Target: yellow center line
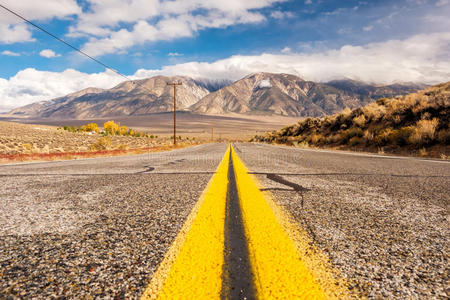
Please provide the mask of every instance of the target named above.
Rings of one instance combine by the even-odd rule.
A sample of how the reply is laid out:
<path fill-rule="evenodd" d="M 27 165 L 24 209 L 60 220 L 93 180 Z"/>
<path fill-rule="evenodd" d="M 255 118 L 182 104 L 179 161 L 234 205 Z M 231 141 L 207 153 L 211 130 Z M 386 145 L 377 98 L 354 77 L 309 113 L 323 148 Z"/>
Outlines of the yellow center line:
<path fill-rule="evenodd" d="M 184 225 L 141 298 L 142 299 L 220 299 L 222 284 L 222 274 L 224 258 L 224 230 L 225 210 L 228 179 L 227 175 L 229 160 L 229 147 L 217 170 Z"/>
<path fill-rule="evenodd" d="M 319 249 L 312 249 L 309 245 L 310 240 L 300 228 L 289 219 L 289 215 L 279 206 L 261 192 L 255 177 L 249 175 L 246 168 L 233 150 L 232 155 L 239 199 L 242 213 L 245 232 L 249 247 L 250 262 L 254 276 L 254 280 L 258 299 L 334 299 L 352 298 L 343 280 L 339 279 L 335 270 L 333 270 L 325 255 L 322 255 Z"/>
<path fill-rule="evenodd" d="M 349 292 L 346 282 L 336 269 L 332 267 L 326 255 L 319 249 L 314 246 L 309 236 L 272 197 L 270 193 L 260 191 L 261 186 L 256 178 L 248 173 L 245 166 L 233 150 L 230 144 L 217 170 L 177 236 L 141 298 L 142 299 L 221 299 L 224 263 L 225 222 L 228 182 L 229 155 L 231 151 L 235 178 L 245 235 L 247 241 L 249 261 L 257 299 L 347 299 L 358 297 Z"/>

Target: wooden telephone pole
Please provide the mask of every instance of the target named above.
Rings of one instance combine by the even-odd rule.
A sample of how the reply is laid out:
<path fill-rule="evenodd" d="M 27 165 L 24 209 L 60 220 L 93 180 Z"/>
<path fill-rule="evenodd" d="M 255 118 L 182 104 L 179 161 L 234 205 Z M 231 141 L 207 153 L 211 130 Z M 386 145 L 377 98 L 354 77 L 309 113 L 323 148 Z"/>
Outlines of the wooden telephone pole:
<path fill-rule="evenodd" d="M 167 85 L 169 85 L 173 86 L 174 90 L 174 128 L 173 133 L 174 145 L 176 145 L 176 86 L 178 85 L 182 85 L 182 83 L 180 82 L 174 82 L 172 83 L 167 83 Z"/>

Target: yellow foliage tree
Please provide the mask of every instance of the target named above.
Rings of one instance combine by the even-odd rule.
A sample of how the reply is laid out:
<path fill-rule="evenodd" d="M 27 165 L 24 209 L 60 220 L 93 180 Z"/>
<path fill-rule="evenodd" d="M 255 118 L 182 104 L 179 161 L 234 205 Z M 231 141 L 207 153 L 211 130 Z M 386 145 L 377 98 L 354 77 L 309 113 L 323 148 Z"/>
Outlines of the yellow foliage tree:
<path fill-rule="evenodd" d="M 109 121 L 105 122 L 103 127 L 104 127 L 105 132 L 107 132 L 109 134 L 117 134 L 115 133 L 119 131 L 119 125 L 117 124 L 113 121 Z"/>
<path fill-rule="evenodd" d="M 93 132 L 99 132 L 99 129 L 97 124 L 95 123 L 90 123 L 86 125 L 86 131 Z"/>
<path fill-rule="evenodd" d="M 120 131 L 120 135 L 127 135 L 128 133 L 128 127 L 123 125 L 121 125 L 119 131 Z"/>

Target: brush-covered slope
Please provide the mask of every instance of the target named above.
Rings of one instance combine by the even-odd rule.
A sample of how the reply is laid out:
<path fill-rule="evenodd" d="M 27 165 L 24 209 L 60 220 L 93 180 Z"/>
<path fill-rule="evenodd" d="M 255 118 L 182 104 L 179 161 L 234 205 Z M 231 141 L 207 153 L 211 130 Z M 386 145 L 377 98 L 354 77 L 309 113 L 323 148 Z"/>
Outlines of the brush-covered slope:
<path fill-rule="evenodd" d="M 307 118 L 294 125 L 269 133 L 264 136 L 255 136 L 253 141 L 311 145 L 319 146 L 368 148 L 381 149 L 422 149 L 437 146 L 448 156 L 450 146 L 450 81 L 424 90 L 401 97 L 380 99 L 361 108 L 352 110 L 347 109 L 337 114 L 320 118 Z"/>

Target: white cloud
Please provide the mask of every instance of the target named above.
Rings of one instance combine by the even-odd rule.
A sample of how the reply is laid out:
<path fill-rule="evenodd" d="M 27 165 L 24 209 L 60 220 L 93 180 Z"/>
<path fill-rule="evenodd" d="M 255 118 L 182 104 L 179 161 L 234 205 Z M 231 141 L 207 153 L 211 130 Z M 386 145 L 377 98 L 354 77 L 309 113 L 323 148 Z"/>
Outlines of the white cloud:
<path fill-rule="evenodd" d="M 39 54 L 41 56 L 47 58 L 51 58 L 58 57 L 62 56 L 60 54 L 56 54 L 53 50 L 47 49 L 42 50 Z"/>
<path fill-rule="evenodd" d="M 149 77 L 159 74 L 170 75 L 184 75 L 194 77 L 203 77 L 213 79 L 229 79 L 236 80 L 250 73 L 263 71 L 277 73 L 281 72 L 295 74 L 308 80 L 319 81 L 327 81 L 338 78 L 349 78 L 376 83 L 410 82 L 436 83 L 450 80 L 450 32 L 414 36 L 404 40 L 395 40 L 358 46 L 347 45 L 335 50 L 325 50 L 311 51 L 307 53 L 269 54 L 268 53 L 252 56 L 237 55 L 210 63 L 200 62 L 191 62 L 174 65 L 166 66 L 159 70 L 138 70 L 134 76 Z"/>
<path fill-rule="evenodd" d="M 437 7 L 448 5 L 450 2 L 449 0 L 439 0 L 436 2 L 436 6 L 439 6 Z"/>
<path fill-rule="evenodd" d="M 60 0 L 56 1 L 52 0 L 40 0 L 37 4 L 35 0 L 3 0 L 1 4 L 10 9 L 31 20 L 46 20 L 54 18 L 62 18 L 82 12 L 75 0 Z M 10 13 L 2 9 L 2 16 L 0 19 L 0 43 L 4 43 L 9 44 L 13 43 L 34 41 L 30 29 L 22 20 Z"/>
<path fill-rule="evenodd" d="M 367 32 L 372 30 L 374 27 L 373 25 L 369 25 L 364 27 L 363 26 L 363 30 Z"/>
<path fill-rule="evenodd" d="M 269 7 L 274 3 L 285 0 L 253 0 L 249 1 L 235 0 L 221 1 L 199 0 L 176 0 L 172 1 L 150 0 L 120 0 L 108 1 L 90 0 L 90 12 L 80 14 L 76 25 L 70 27 L 69 37 L 87 36 L 90 40 L 81 48 L 91 55 L 96 56 L 111 53 L 117 53 L 135 45 L 160 40 L 170 40 L 182 37 L 189 37 L 206 28 L 222 28 L 238 24 L 258 23 L 265 20 L 265 16 L 256 10 Z M 290 17 L 292 13 L 278 11 L 273 17 Z M 131 28 L 127 29 L 120 27 L 122 23 L 128 23 Z"/>
<path fill-rule="evenodd" d="M 10 56 L 20 56 L 20 53 L 12 52 L 14 51 L 5 50 L 0 53 L 1 55 Z"/>
<path fill-rule="evenodd" d="M 34 41 L 30 32 L 25 24 L 2 24 L 2 22 L 0 19 L 0 43 L 10 44 L 20 42 L 27 42 Z"/>
<path fill-rule="evenodd" d="M 176 52 L 170 52 L 169 54 L 168 52 L 168 56 L 176 57 L 178 56 L 182 56 L 184 55 Z"/>
<path fill-rule="evenodd" d="M 287 47 L 286 47 L 282 49 L 281 52 L 282 53 L 290 53 L 291 52 L 291 48 Z"/>
<path fill-rule="evenodd" d="M 304 3 L 305 5 L 309 5 L 312 4 L 312 0 L 305 0 Z"/>
<path fill-rule="evenodd" d="M 307 80 L 320 81 L 327 81 L 343 77 L 375 83 L 412 82 L 420 82 L 432 84 L 450 81 L 450 32 L 424 35 L 417 35 L 404 40 L 392 40 L 360 46 L 347 45 L 338 49 L 330 50 L 322 50 L 300 53 L 272 54 L 266 53 L 259 55 L 248 56 L 238 55 L 210 63 L 202 62 L 191 62 L 167 66 L 157 70 L 138 70 L 131 78 L 136 79 L 149 77 L 157 75 L 184 75 L 196 78 L 221 79 L 237 80 L 251 73 L 258 72 L 289 73 L 297 75 Z M 47 100 L 89 87 L 109 88 L 124 80 L 110 71 L 94 74 L 88 74 L 69 69 L 61 73 L 40 71 L 33 69 L 26 69 L 19 72 L 13 77 L 9 79 L 0 79 L 0 110 L 6 111 L 15 107 L 43 100 Z"/>
<path fill-rule="evenodd" d="M 270 16 L 275 19 L 279 19 L 290 18 L 294 16 L 292 12 L 272 11 L 274 12 L 271 12 Z"/>
<path fill-rule="evenodd" d="M 19 72 L 14 76 L 8 79 L 0 78 L 0 111 L 8 111 L 13 108 L 44 100 L 48 100 L 68 94 L 88 87 L 111 88 L 124 79 L 109 71 L 99 73 L 87 74 L 72 69 L 68 69 L 62 72 L 55 72 L 39 71 L 32 68 L 28 68 Z"/>

